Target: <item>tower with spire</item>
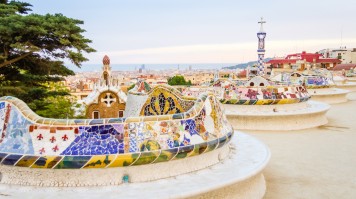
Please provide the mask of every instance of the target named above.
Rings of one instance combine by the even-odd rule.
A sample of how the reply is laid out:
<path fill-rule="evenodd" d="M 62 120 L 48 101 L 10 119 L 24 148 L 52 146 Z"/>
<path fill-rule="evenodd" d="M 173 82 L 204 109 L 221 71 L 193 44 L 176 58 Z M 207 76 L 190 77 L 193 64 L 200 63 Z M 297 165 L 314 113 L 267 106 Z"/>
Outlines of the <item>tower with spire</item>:
<path fill-rule="evenodd" d="M 102 70 L 103 68 L 102 79 L 103 79 L 106 86 L 108 86 L 110 83 L 111 79 L 111 75 L 110 58 L 106 55 L 105 55 L 102 62 L 103 62 L 103 66 Z"/>
<path fill-rule="evenodd" d="M 264 74 L 264 63 L 265 45 L 265 41 L 266 33 L 263 29 L 263 24 L 267 22 L 262 20 L 264 19 L 261 16 L 261 21 L 257 23 L 261 24 L 260 29 L 261 30 L 257 33 L 258 43 L 258 51 L 257 49 L 258 57 L 258 61 L 257 65 L 258 71 L 257 70 L 258 74 L 256 75 L 263 76 Z"/>
<path fill-rule="evenodd" d="M 214 81 L 215 81 L 219 80 L 220 76 L 219 78 L 219 70 L 216 70 L 214 76 Z"/>
<path fill-rule="evenodd" d="M 110 59 L 106 54 L 101 62 L 103 63 L 102 70 L 102 74 L 99 80 L 94 86 L 93 90 L 87 97 L 82 100 L 83 104 L 86 109 L 86 118 L 98 119 L 101 118 L 112 118 L 123 117 L 124 109 L 125 111 L 127 97 L 125 93 L 121 89 L 119 85 L 119 80 L 113 77 L 110 64 Z"/>

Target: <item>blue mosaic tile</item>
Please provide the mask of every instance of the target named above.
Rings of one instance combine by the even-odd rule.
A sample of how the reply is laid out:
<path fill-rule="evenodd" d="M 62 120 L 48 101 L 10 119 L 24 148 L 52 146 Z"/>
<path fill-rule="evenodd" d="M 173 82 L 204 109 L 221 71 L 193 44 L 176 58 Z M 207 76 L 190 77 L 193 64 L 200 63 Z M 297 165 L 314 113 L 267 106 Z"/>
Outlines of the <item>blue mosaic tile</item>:
<path fill-rule="evenodd" d="M 130 154 L 132 152 L 137 152 L 138 150 L 136 138 L 134 134 L 130 134 L 129 145 L 129 150 Z"/>
<path fill-rule="evenodd" d="M 7 156 L 2 162 L 3 165 L 7 165 L 12 166 L 23 156 L 21 155 L 11 154 Z"/>
<path fill-rule="evenodd" d="M 174 141 L 172 139 L 168 139 L 167 142 L 168 147 L 171 148 L 175 147 Z"/>
<path fill-rule="evenodd" d="M 32 139 L 28 131 L 28 125 L 33 124 L 23 117 L 17 109 L 16 107 L 12 106 L 11 107 L 10 118 L 7 126 L 6 133 L 6 134 L 0 146 L 0 151 L 2 152 L 9 153 L 30 154 L 34 154 L 33 144 L 32 143 Z"/>
<path fill-rule="evenodd" d="M 79 127 L 79 134 L 70 146 L 65 149 L 60 155 L 92 155 L 113 154 L 120 153 L 120 145 L 123 151 L 123 124 L 118 124 L 116 125 L 106 125 L 83 127 Z"/>
<path fill-rule="evenodd" d="M 198 135 L 198 132 L 196 130 L 196 125 L 195 120 L 191 119 L 187 119 L 189 120 L 182 121 L 182 122 L 184 126 L 184 130 L 188 131 L 190 134 L 191 135 Z"/>
<path fill-rule="evenodd" d="M 107 123 L 121 123 L 125 122 L 126 118 L 112 118 L 108 120 Z"/>
<path fill-rule="evenodd" d="M 4 153 L 0 153 L 0 162 L 2 162 L 2 160 L 9 154 Z"/>
<path fill-rule="evenodd" d="M 104 120 L 102 119 L 93 119 L 95 120 L 91 120 L 89 123 L 89 125 L 94 125 L 103 124 L 104 122 Z"/>

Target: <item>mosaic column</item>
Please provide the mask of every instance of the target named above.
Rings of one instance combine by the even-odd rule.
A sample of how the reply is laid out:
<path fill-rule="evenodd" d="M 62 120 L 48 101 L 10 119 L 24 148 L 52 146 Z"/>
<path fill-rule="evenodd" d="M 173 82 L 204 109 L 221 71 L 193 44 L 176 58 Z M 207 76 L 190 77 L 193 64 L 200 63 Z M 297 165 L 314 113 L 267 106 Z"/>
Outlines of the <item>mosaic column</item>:
<path fill-rule="evenodd" d="M 257 63 L 258 70 L 258 74 L 259 76 L 263 76 L 264 74 L 264 58 L 265 50 L 264 45 L 265 47 L 265 42 L 266 32 L 264 32 L 263 28 L 263 24 L 267 22 L 262 20 L 264 19 L 262 17 L 260 22 L 257 22 L 261 24 L 260 30 L 257 34 L 258 40 L 258 51 L 257 49 L 258 57 L 258 65 Z"/>

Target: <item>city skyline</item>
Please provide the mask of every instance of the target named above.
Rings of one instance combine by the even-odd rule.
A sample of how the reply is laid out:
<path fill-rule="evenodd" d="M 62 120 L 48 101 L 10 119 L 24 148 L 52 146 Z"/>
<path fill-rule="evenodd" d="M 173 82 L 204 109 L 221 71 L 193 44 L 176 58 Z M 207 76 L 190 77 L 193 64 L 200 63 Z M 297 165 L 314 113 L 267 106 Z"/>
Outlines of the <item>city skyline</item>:
<path fill-rule="evenodd" d="M 266 42 L 266 57 L 283 56 L 290 53 L 305 51 L 313 52 L 326 48 L 336 48 L 343 46 L 351 48 L 356 46 L 356 28 L 352 21 L 352 8 L 356 3 L 349 0 L 335 1 L 312 2 L 303 0 L 293 4 L 278 0 L 266 3 L 261 1 L 247 2 L 239 2 L 227 0 L 219 1 L 204 1 L 200 0 L 192 2 L 187 0 L 166 2 L 162 0 L 142 1 L 106 1 L 100 4 L 96 1 L 71 1 L 67 0 L 48 3 L 31 0 L 26 2 L 33 4 L 33 13 L 43 14 L 48 13 L 62 13 L 67 16 L 85 21 L 81 27 L 87 31 L 84 35 L 93 41 L 92 46 L 97 52 L 86 55 L 90 60 L 84 64 L 100 64 L 102 58 L 106 53 L 111 58 L 113 64 L 147 64 L 212 63 L 238 63 L 257 60 L 257 39 L 256 34 L 259 29 L 258 22 L 262 16 L 268 22 L 263 26 L 267 33 Z M 343 5 L 342 9 L 338 8 Z"/>

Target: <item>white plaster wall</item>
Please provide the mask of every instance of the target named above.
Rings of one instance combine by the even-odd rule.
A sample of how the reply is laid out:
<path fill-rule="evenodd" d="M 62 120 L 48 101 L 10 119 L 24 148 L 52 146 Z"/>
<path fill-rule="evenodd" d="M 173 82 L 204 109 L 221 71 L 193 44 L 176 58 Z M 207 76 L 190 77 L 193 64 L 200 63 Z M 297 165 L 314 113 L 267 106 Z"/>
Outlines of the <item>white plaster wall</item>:
<path fill-rule="evenodd" d="M 126 107 L 124 113 L 124 117 L 135 117 L 139 116 L 141 110 L 144 104 L 148 98 L 148 95 L 141 95 L 143 96 L 137 95 L 133 95 L 129 93 L 127 97 Z"/>
<path fill-rule="evenodd" d="M 350 61 L 354 64 L 356 64 L 356 51 L 352 51 L 351 54 L 350 58 L 351 56 L 351 60 Z M 349 61 L 349 63 L 350 63 L 350 62 Z"/>

